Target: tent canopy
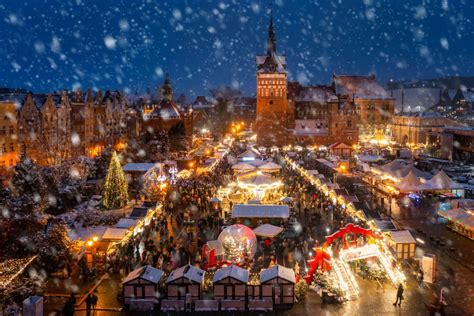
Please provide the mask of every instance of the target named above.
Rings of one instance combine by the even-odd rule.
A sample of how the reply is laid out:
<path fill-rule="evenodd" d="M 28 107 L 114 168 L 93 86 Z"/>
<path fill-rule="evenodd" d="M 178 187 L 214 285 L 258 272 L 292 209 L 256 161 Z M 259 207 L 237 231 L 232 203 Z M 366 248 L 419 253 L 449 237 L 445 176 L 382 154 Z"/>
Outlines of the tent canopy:
<path fill-rule="evenodd" d="M 413 192 L 420 191 L 422 185 L 420 181 L 413 171 L 410 171 L 409 174 L 398 183 L 396 183 L 396 187 L 401 191 L 399 192 Z"/>
<path fill-rule="evenodd" d="M 474 230 L 474 212 L 470 209 L 456 208 L 458 209 L 453 209 L 446 211 L 438 211 L 437 214 L 442 217 L 446 218 L 448 220 L 456 222 L 470 230 Z"/>
<path fill-rule="evenodd" d="M 238 182 L 239 186 L 244 188 L 251 187 L 256 187 L 265 188 L 276 187 L 281 185 L 281 181 L 274 177 L 269 174 L 257 171 L 258 172 L 250 172 L 245 174 L 238 177 Z"/>
<path fill-rule="evenodd" d="M 442 170 L 440 170 L 435 176 L 424 184 L 423 187 L 424 190 L 451 190 L 462 189 L 465 187 L 461 184 L 457 183 L 450 179 L 448 175 Z"/>
<path fill-rule="evenodd" d="M 259 158 L 261 157 L 260 153 L 256 150 L 252 148 L 246 151 L 238 156 L 238 158 Z"/>
<path fill-rule="evenodd" d="M 259 169 L 264 171 L 275 170 L 280 170 L 282 167 L 279 165 L 273 162 L 268 162 L 258 167 Z"/>
<path fill-rule="evenodd" d="M 247 163 L 241 162 L 240 162 L 233 166 L 232 167 L 233 170 L 244 172 L 242 171 L 250 171 L 255 169 L 255 167 Z"/>
<path fill-rule="evenodd" d="M 263 224 L 253 230 L 256 236 L 257 235 L 258 236 L 272 238 L 276 236 L 281 233 L 284 229 L 280 227 L 269 224 Z"/>
<path fill-rule="evenodd" d="M 235 204 L 232 209 L 232 218 L 289 218 L 289 207 L 286 205 L 270 205 L 248 204 Z"/>
<path fill-rule="evenodd" d="M 128 230 L 129 229 L 115 228 L 107 228 L 102 236 L 102 239 L 105 240 L 122 240 L 125 235 L 127 234 Z"/>

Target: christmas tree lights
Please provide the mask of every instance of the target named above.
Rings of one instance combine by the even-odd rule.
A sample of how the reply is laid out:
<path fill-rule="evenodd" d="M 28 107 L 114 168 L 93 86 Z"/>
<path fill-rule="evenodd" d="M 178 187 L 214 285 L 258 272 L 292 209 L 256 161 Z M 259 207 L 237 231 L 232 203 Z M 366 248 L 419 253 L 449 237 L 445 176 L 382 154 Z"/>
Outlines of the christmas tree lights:
<path fill-rule="evenodd" d="M 125 174 L 122 169 L 119 159 L 115 151 L 114 151 L 112 155 L 107 174 L 105 181 L 103 199 L 103 204 L 107 209 L 122 208 L 127 204 L 128 200 L 128 185 Z"/>

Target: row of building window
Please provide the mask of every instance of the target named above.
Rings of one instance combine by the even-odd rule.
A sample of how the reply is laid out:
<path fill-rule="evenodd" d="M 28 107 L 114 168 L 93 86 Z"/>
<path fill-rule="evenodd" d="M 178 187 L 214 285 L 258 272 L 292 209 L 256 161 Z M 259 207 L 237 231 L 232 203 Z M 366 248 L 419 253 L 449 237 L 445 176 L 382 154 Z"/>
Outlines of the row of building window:
<path fill-rule="evenodd" d="M 0 130 L 0 135 L 7 135 L 7 126 L 2 126 Z M 8 129 L 9 135 L 13 135 L 14 133 L 14 126 L 8 126 Z"/>
<path fill-rule="evenodd" d="M 14 143 L 12 142 L 8 144 L 4 142 L 0 148 L 0 155 L 1 155 L 5 154 L 9 152 L 13 152 L 15 151 L 14 147 Z"/>
<path fill-rule="evenodd" d="M 286 85 L 286 81 L 284 80 L 261 80 L 260 79 L 259 84 L 273 84 L 282 85 Z"/>
<path fill-rule="evenodd" d="M 269 97 L 269 96 L 274 97 L 272 96 L 283 97 L 284 95 L 284 89 L 275 89 L 259 88 L 259 94 L 260 96 Z"/>

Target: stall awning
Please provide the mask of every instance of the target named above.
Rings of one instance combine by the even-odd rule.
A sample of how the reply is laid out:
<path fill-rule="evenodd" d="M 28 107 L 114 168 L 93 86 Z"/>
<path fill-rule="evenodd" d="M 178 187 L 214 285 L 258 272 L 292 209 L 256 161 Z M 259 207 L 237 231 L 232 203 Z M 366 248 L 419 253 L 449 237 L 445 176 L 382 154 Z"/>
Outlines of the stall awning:
<path fill-rule="evenodd" d="M 255 235 L 263 237 L 272 238 L 276 236 L 281 233 L 284 229 L 280 227 L 269 224 L 264 224 L 258 227 L 253 230 L 255 234 Z"/>
<path fill-rule="evenodd" d="M 105 240 L 122 240 L 127 233 L 128 231 L 128 229 L 118 228 L 107 228 L 102 236 L 102 239 Z"/>
<path fill-rule="evenodd" d="M 114 226 L 117 228 L 126 229 L 130 229 L 131 227 L 135 227 L 138 220 L 137 219 L 129 218 L 121 218 L 117 224 Z"/>
<path fill-rule="evenodd" d="M 397 244 L 406 244 L 415 243 L 416 241 L 408 230 L 401 230 L 399 231 L 391 231 L 390 233 L 393 241 Z"/>
<path fill-rule="evenodd" d="M 270 205 L 248 204 L 237 204 L 233 206 L 232 213 L 232 218 L 289 218 L 289 207 L 286 205 Z"/>

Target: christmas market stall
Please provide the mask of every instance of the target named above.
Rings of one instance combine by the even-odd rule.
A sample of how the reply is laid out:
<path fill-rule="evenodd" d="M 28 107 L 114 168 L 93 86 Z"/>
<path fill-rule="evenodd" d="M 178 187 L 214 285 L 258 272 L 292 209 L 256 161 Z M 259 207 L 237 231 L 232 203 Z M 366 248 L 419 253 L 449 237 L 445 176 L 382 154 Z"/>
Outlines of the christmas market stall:
<path fill-rule="evenodd" d="M 245 303 L 246 295 L 246 287 L 249 280 L 249 271 L 233 264 L 231 265 L 220 269 L 215 272 L 213 279 L 214 299 L 223 300 L 243 300 Z"/>
<path fill-rule="evenodd" d="M 185 299 L 189 295 L 192 300 L 197 300 L 201 298 L 201 285 L 202 287 L 205 271 L 193 266 L 188 264 L 171 272 L 166 282 L 167 294 L 168 299 Z"/>
<path fill-rule="evenodd" d="M 291 305 L 295 303 L 294 289 L 296 281 L 294 270 L 278 265 L 274 265 L 274 266 L 262 271 L 260 275 L 261 298 L 271 298 L 275 306 L 282 305 Z"/>
<path fill-rule="evenodd" d="M 288 219 L 289 215 L 289 209 L 288 205 L 271 205 L 249 204 L 235 204 L 232 209 L 232 218 L 235 218 L 250 224 L 255 227 L 258 222 L 261 221 L 268 222 L 276 224 L 280 224 L 281 221 Z"/>
<path fill-rule="evenodd" d="M 416 241 L 408 230 L 401 230 L 397 231 L 389 231 L 390 238 L 388 243 L 391 247 L 395 251 L 397 259 L 409 259 L 414 257 L 415 251 Z"/>
<path fill-rule="evenodd" d="M 447 227 L 460 234 L 474 241 L 474 209 L 470 208 L 458 208 L 445 211 L 438 211 L 437 215 L 443 218 L 447 221 Z"/>
<path fill-rule="evenodd" d="M 143 266 L 129 273 L 122 283 L 123 287 L 123 292 L 124 304 L 129 305 L 139 303 L 152 302 L 156 305 L 159 301 L 158 294 L 160 285 L 164 272 L 151 266 Z"/>
<path fill-rule="evenodd" d="M 258 236 L 266 238 L 273 238 L 285 230 L 281 227 L 276 226 L 269 224 L 264 224 L 259 226 L 253 230 L 256 236 Z"/>

